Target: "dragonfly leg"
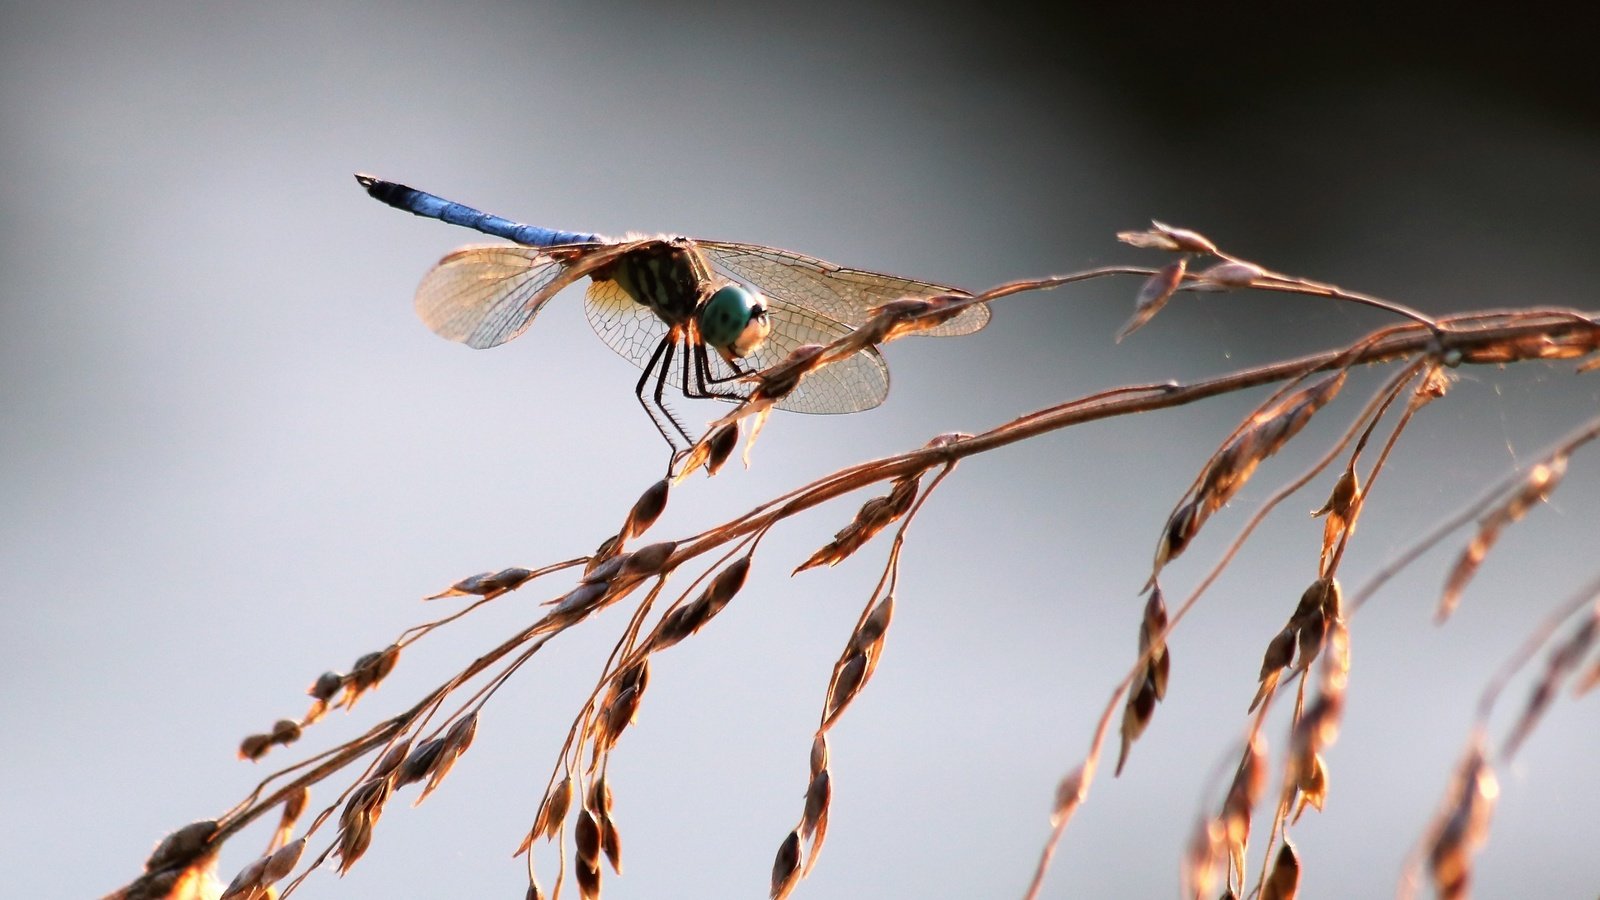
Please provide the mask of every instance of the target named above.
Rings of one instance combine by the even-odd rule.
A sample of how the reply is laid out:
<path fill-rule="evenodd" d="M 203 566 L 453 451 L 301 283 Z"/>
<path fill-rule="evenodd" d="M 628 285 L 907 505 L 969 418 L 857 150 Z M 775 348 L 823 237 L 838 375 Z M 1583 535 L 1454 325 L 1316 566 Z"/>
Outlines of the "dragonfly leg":
<path fill-rule="evenodd" d="M 730 382 L 749 374 L 747 370 L 735 360 L 728 360 L 728 364 L 733 369 L 733 374 L 726 377 L 718 377 L 712 374 L 705 343 L 699 343 L 693 347 L 694 358 L 695 390 L 690 390 L 687 367 L 685 368 L 683 390 L 686 396 L 700 398 L 715 398 L 738 402 L 744 398 L 743 394 L 733 390 L 718 390 L 713 386 Z"/>
<path fill-rule="evenodd" d="M 663 391 L 671 370 L 677 343 L 673 335 L 669 333 L 658 344 L 636 385 L 636 396 L 658 430 L 675 452 L 679 445 L 662 421 L 664 419 L 688 446 L 694 443 L 687 431 L 665 404 L 663 398 Z M 654 373 L 655 384 L 652 394 L 654 406 L 646 398 L 646 386 Z"/>

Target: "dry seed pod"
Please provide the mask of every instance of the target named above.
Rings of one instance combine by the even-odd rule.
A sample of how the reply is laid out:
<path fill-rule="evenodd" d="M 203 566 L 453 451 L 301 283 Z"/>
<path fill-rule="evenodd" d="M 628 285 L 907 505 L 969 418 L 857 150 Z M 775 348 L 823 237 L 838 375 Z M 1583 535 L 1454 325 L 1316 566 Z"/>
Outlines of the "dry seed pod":
<path fill-rule="evenodd" d="M 650 486 L 639 498 L 629 512 L 620 534 L 625 535 L 625 540 L 638 536 L 647 530 L 659 517 L 665 509 L 670 488 L 670 480 L 661 479 Z"/>
<path fill-rule="evenodd" d="M 268 861 L 268 857 L 259 857 L 242 868 L 224 890 L 217 900 L 240 900 L 255 895 L 264 884 L 263 877 Z"/>
<path fill-rule="evenodd" d="M 1252 735 L 1230 786 L 1218 819 L 1233 870 L 1243 874 L 1252 816 L 1265 784 L 1267 769 L 1264 739 L 1258 733 Z"/>
<path fill-rule="evenodd" d="M 269 751 L 273 743 L 272 736 L 268 734 L 252 734 L 242 740 L 238 749 L 238 758 L 256 762 Z"/>
<path fill-rule="evenodd" d="M 1283 844 L 1275 858 L 1271 871 L 1262 887 L 1261 900 L 1294 900 L 1298 892 L 1300 876 L 1300 863 L 1292 844 L 1285 835 Z"/>
<path fill-rule="evenodd" d="M 410 752 L 399 771 L 396 779 L 396 786 L 404 786 L 421 780 L 434 768 L 445 746 L 443 738 L 434 738 L 423 742 Z"/>
<path fill-rule="evenodd" d="M 1592 614 L 1581 622 L 1569 637 L 1552 648 L 1546 663 L 1544 673 L 1532 690 L 1522 713 L 1503 744 L 1502 757 L 1508 761 L 1516 752 L 1546 710 L 1558 691 L 1561 683 L 1584 658 L 1600 630 L 1600 619 Z"/>
<path fill-rule="evenodd" d="M 1323 810 L 1328 790 L 1328 782 L 1325 761 L 1320 753 L 1312 754 L 1309 766 L 1298 766 L 1296 773 L 1296 786 L 1299 792 L 1299 798 L 1290 824 L 1297 822 L 1307 806 L 1314 807 L 1319 813 Z"/>
<path fill-rule="evenodd" d="M 813 776 L 808 786 L 800 829 L 812 842 L 800 877 L 807 877 L 818 859 L 826 837 L 832 793 L 831 774 L 824 768 Z"/>
<path fill-rule="evenodd" d="M 894 598 L 891 593 L 878 603 L 862 623 L 855 636 L 855 644 L 863 651 L 873 647 L 881 642 L 892 619 L 894 604 Z"/>
<path fill-rule="evenodd" d="M 440 740 L 440 745 L 429 773 L 428 782 L 412 805 L 419 805 L 435 790 L 453 767 L 454 763 L 470 746 L 474 738 L 479 714 L 475 711 L 455 721 Z"/>
<path fill-rule="evenodd" d="M 299 862 L 305 848 L 307 838 L 303 837 L 285 845 L 272 854 L 267 860 L 262 879 L 262 885 L 270 885 L 287 876 Z"/>
<path fill-rule="evenodd" d="M 602 542 L 586 564 L 585 569 L 585 575 L 617 554 L 621 549 L 624 543 L 624 536 L 620 533 L 610 536 Z"/>
<path fill-rule="evenodd" d="M 731 422 L 715 429 L 707 438 L 707 456 L 705 465 L 708 477 L 716 474 L 731 456 L 739 441 L 739 427 L 737 422 Z"/>
<path fill-rule="evenodd" d="M 587 809 L 580 809 L 575 823 L 574 836 L 574 844 L 578 859 L 591 865 L 597 864 L 601 854 L 601 839 L 599 826 L 592 813 Z"/>
<path fill-rule="evenodd" d="M 525 894 L 525 900 L 546 900 L 546 896 L 538 882 L 534 880 L 530 877 L 529 885 Z"/>
<path fill-rule="evenodd" d="M 1260 687 L 1249 708 L 1252 713 L 1259 705 L 1275 688 L 1282 672 L 1291 664 L 1297 640 L 1297 630 L 1292 624 L 1282 629 L 1269 643 L 1264 654 L 1259 677 Z"/>
<path fill-rule="evenodd" d="M 1215 244 L 1203 235 L 1193 230 L 1174 227 L 1152 219 L 1152 228 L 1165 236 L 1176 244 L 1176 248 L 1181 251 L 1204 254 L 1215 254 L 1219 251 Z"/>
<path fill-rule="evenodd" d="M 837 667 L 834 678 L 829 690 L 825 708 L 824 720 L 825 726 L 831 724 L 856 695 L 863 683 L 867 671 L 868 659 L 864 653 L 855 653 L 845 660 Z"/>
<path fill-rule="evenodd" d="M 806 344 L 795 348 L 783 360 L 754 375 L 758 385 L 749 398 L 753 402 L 775 403 L 794 390 L 804 376 L 820 366 L 825 346 L 818 344 Z"/>
<path fill-rule="evenodd" d="M 600 818 L 599 822 L 601 833 L 601 848 L 614 873 L 620 876 L 622 874 L 620 840 L 620 834 L 611 816 L 607 814 Z"/>
<path fill-rule="evenodd" d="M 809 837 L 825 824 L 832 793 L 831 776 L 826 768 L 813 777 L 807 789 L 802 819 L 801 830 L 804 835 Z"/>
<path fill-rule="evenodd" d="M 825 733 L 819 732 L 814 738 L 810 754 L 810 772 L 813 777 L 828 767 L 829 755 L 829 750 Z"/>
<path fill-rule="evenodd" d="M 1163 267 L 1147 279 L 1141 287 L 1136 298 L 1136 310 L 1114 337 L 1118 343 L 1148 323 L 1166 304 L 1181 283 L 1187 268 L 1187 258 L 1180 258 Z"/>
<path fill-rule="evenodd" d="M 1141 678 L 1130 691 L 1125 706 L 1120 728 L 1121 742 L 1118 760 L 1113 776 L 1119 776 L 1126 762 L 1131 745 L 1142 733 L 1152 719 L 1156 701 L 1153 686 L 1147 678 Z"/>
<path fill-rule="evenodd" d="M 666 541 L 645 546 L 633 552 L 622 567 L 621 574 L 625 576 L 647 577 L 659 574 L 670 559 L 677 546 L 676 541 Z"/>
<path fill-rule="evenodd" d="M 613 747 L 623 731 L 634 722 L 641 698 L 637 688 L 630 686 L 619 691 L 606 706 L 596 723 L 601 727 L 596 735 L 596 752 L 603 752 Z"/>
<path fill-rule="evenodd" d="M 287 795 L 284 801 L 281 814 L 277 840 L 280 844 L 286 840 L 298 820 L 303 814 L 309 802 L 309 791 L 307 787 L 301 786 Z"/>
<path fill-rule="evenodd" d="M 619 574 L 631 555 L 625 552 L 614 555 L 585 572 L 579 579 L 579 584 L 592 584 L 609 582 Z"/>
<path fill-rule="evenodd" d="M 1194 277 L 1201 282 L 1229 289 L 1250 287 L 1257 279 L 1265 277 L 1266 272 L 1257 265 L 1240 261 L 1225 261 L 1207 268 L 1197 273 Z"/>
<path fill-rule="evenodd" d="M 575 878 L 578 884 L 582 900 L 598 900 L 601 893 L 601 873 L 597 864 L 580 859 L 575 861 Z"/>
<path fill-rule="evenodd" d="M 793 830 L 785 837 L 775 858 L 772 871 L 770 897 L 774 900 L 781 900 L 791 892 L 798 881 L 800 856 L 800 836 L 798 830 Z"/>
<path fill-rule="evenodd" d="M 1184 896 L 1199 899 L 1209 896 L 1216 881 L 1216 871 L 1220 862 L 1224 859 L 1226 842 L 1222 825 L 1215 819 L 1200 819 L 1192 833 L 1184 853 L 1180 869 Z"/>
<path fill-rule="evenodd" d="M 609 582 L 583 583 L 556 600 L 553 613 L 567 616 L 575 620 L 583 618 L 593 611 L 610 590 Z"/>
<path fill-rule="evenodd" d="M 302 733 L 300 724 L 290 719 L 280 719 L 273 724 L 271 735 L 273 742 L 283 745 L 288 745 L 299 739 Z"/>
<path fill-rule="evenodd" d="M 1480 519 L 1478 531 L 1461 554 L 1448 577 L 1437 608 L 1436 621 L 1444 622 L 1457 606 L 1462 592 L 1506 527 L 1522 518 L 1532 506 L 1545 501 L 1559 484 L 1566 470 L 1567 456 L 1558 453 L 1546 463 L 1535 465 L 1519 487 L 1496 508 Z"/>
<path fill-rule="evenodd" d="M 1487 837 L 1488 825 L 1498 793 L 1498 782 L 1486 761 L 1481 747 L 1474 746 L 1458 771 L 1453 788 L 1454 800 L 1435 827 L 1430 841 L 1429 863 L 1438 896 L 1450 900 L 1467 897 L 1470 882 L 1472 858 Z"/>
<path fill-rule="evenodd" d="M 186 866 L 210 851 L 209 842 L 219 827 L 215 820 L 200 820 L 181 827 L 163 838 L 145 862 L 145 871 L 150 872 Z"/>
<path fill-rule="evenodd" d="M 545 837 L 551 837 L 556 834 L 565 818 L 573 798 L 575 786 L 571 775 L 566 775 L 562 781 L 551 788 L 535 822 L 535 831 L 539 832 Z"/>
<path fill-rule="evenodd" d="M 332 699 L 342 686 L 344 682 L 344 676 L 340 673 L 333 671 L 328 671 L 319 676 L 306 693 L 317 700 L 326 702 Z"/>
<path fill-rule="evenodd" d="M 377 766 L 372 772 L 370 777 L 377 778 L 385 778 L 398 769 L 410 754 L 413 739 L 408 737 L 392 745 Z"/>

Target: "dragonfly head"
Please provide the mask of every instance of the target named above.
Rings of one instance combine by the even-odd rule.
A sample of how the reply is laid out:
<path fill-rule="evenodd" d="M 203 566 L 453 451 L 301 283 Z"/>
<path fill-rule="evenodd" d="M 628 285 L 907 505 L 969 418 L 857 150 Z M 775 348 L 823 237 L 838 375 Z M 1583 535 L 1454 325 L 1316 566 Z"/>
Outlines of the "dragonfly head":
<path fill-rule="evenodd" d="M 728 358 L 742 358 L 755 351 L 764 343 L 771 329 L 766 302 L 760 294 L 738 285 L 730 284 L 717 290 L 702 305 L 697 314 L 697 326 L 703 341 Z"/>

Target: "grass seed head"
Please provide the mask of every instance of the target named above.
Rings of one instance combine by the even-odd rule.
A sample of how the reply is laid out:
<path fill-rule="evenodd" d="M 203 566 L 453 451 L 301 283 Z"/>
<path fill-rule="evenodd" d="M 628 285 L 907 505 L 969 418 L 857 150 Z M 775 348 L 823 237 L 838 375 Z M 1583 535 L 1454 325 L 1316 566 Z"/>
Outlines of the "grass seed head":
<path fill-rule="evenodd" d="M 601 838 L 599 826 L 593 814 L 587 809 L 581 809 L 576 819 L 574 833 L 574 845 L 578 860 L 593 866 L 597 864 L 601 854 Z"/>
<path fill-rule="evenodd" d="M 397 774 L 396 787 L 406 785 L 422 780 L 432 771 L 445 747 L 444 738 L 433 738 L 418 744 L 410 753 Z"/>
<path fill-rule="evenodd" d="M 653 525 L 665 509 L 670 489 L 670 480 L 664 478 L 651 485 L 638 499 L 630 510 L 620 533 L 627 539 L 640 535 Z"/>
<path fill-rule="evenodd" d="M 774 861 L 771 877 L 770 897 L 774 900 L 781 900 L 789 895 L 798 881 L 800 858 L 800 834 L 797 828 L 788 833 L 781 844 Z"/>
<path fill-rule="evenodd" d="M 1143 283 L 1137 295 L 1135 312 L 1117 333 L 1114 339 L 1119 343 L 1149 322 L 1166 304 L 1181 283 L 1187 268 L 1187 258 L 1181 257 L 1160 269 Z"/>
<path fill-rule="evenodd" d="M 629 555 L 621 570 L 621 574 L 626 576 L 647 577 L 660 574 L 676 549 L 677 541 L 665 541 L 648 545 L 637 550 Z"/>
<path fill-rule="evenodd" d="M 1271 869 L 1261 890 L 1261 900 L 1294 900 L 1298 892 L 1300 876 L 1300 865 L 1297 854 L 1291 842 L 1285 835 L 1283 844 L 1275 858 Z"/>

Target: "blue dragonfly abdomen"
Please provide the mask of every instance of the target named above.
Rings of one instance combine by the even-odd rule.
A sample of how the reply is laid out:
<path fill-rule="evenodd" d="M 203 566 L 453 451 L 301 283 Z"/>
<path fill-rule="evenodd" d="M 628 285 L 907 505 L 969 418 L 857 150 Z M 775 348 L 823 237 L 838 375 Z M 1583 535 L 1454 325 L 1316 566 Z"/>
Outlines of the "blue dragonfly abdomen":
<path fill-rule="evenodd" d="M 601 235 L 563 231 L 519 223 L 397 183 L 383 180 L 370 175 L 358 174 L 356 179 L 370 196 L 393 207 L 424 217 L 436 219 L 452 224 L 466 227 L 527 246 L 544 247 L 601 242 L 607 240 Z"/>

